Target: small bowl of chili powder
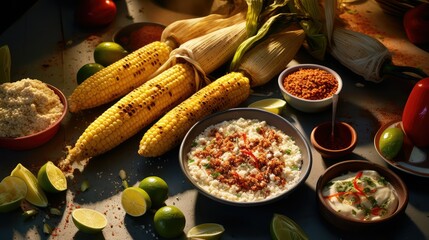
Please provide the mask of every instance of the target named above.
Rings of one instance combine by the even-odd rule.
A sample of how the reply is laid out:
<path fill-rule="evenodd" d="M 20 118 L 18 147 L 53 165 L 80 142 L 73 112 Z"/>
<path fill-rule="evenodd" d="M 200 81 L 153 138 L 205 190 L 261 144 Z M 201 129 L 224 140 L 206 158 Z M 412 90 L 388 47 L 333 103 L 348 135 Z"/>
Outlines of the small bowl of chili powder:
<path fill-rule="evenodd" d="M 298 64 L 287 68 L 281 72 L 278 78 L 278 83 L 281 93 L 288 104 L 299 111 L 311 113 L 312 112 L 320 112 L 328 109 L 332 102 L 332 97 L 334 93 L 339 94 L 342 88 L 342 79 L 335 71 L 325 66 L 314 64 Z"/>
<path fill-rule="evenodd" d="M 357 134 L 355 129 L 349 124 L 341 121 L 337 121 L 334 125 L 334 135 L 331 134 L 332 126 L 332 122 L 325 122 L 318 125 L 313 129 L 310 135 L 310 140 L 314 148 L 320 153 L 323 158 L 330 159 L 338 159 L 347 155 L 351 153 L 355 148 L 357 144 Z"/>
<path fill-rule="evenodd" d="M 113 41 L 121 45 L 125 49 L 129 52 L 134 51 L 150 43 L 156 41 L 160 41 L 162 33 L 165 28 L 165 26 L 161 24 L 150 22 L 138 22 L 126 26 L 118 30 L 113 36 Z"/>

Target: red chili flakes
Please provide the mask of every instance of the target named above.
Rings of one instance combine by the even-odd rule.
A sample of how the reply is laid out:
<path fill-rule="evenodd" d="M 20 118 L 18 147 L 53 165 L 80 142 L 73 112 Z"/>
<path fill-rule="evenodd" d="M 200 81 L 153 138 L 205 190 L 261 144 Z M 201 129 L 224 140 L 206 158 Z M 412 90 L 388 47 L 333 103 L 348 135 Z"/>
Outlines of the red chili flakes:
<path fill-rule="evenodd" d="M 290 93 L 295 96 L 306 99 L 311 100 L 318 100 L 326 98 L 331 96 L 337 91 L 338 87 L 338 83 L 335 77 L 330 73 L 322 69 L 306 69 L 302 68 L 297 71 L 290 74 L 284 79 L 283 84 L 284 88 Z"/>

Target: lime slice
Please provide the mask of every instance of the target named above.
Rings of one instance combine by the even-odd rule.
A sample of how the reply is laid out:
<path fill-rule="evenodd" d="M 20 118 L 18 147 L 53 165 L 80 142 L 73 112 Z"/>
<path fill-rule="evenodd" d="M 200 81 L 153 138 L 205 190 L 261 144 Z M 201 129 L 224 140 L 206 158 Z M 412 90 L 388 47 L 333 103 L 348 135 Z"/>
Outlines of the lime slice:
<path fill-rule="evenodd" d="M 25 182 L 20 178 L 12 176 L 6 176 L 0 183 L 0 212 L 9 212 L 14 210 L 19 207 L 21 202 L 25 197 L 27 193 L 27 187 Z"/>
<path fill-rule="evenodd" d="M 276 114 L 280 114 L 285 106 L 286 106 L 286 101 L 276 98 L 270 98 L 261 100 L 251 103 L 248 107 L 257 108 L 265 110 Z"/>
<path fill-rule="evenodd" d="M 270 226 L 270 231 L 272 239 L 277 240 L 306 240 L 310 239 L 308 237 L 301 227 L 297 224 L 291 219 L 283 215 L 279 214 L 274 214 Z"/>
<path fill-rule="evenodd" d="M 66 178 L 64 174 L 53 162 L 49 161 L 43 165 L 39 170 L 38 175 L 38 182 L 42 189 L 48 192 L 52 192 L 54 193 L 63 191 L 67 189 L 67 182 Z"/>
<path fill-rule="evenodd" d="M 5 46 L 0 47 L 0 84 L 3 83 L 10 82 L 10 77 L 11 61 L 11 57 L 9 48 L 7 45 L 3 45 Z"/>
<path fill-rule="evenodd" d="M 11 176 L 13 176 L 21 178 L 26 183 L 27 187 L 27 192 L 26 197 L 25 199 L 32 204 L 39 207 L 45 207 L 48 205 L 48 201 L 44 191 L 43 190 L 38 184 L 38 181 L 35 175 L 26 168 L 21 164 L 19 163 L 11 173 Z"/>
<path fill-rule="evenodd" d="M 122 193 L 121 198 L 121 202 L 122 206 L 127 214 L 128 214 L 135 217 L 141 216 L 145 214 L 147 210 L 151 208 L 151 200 L 147 192 L 142 189 L 138 187 L 129 187 L 125 189 Z"/>
<path fill-rule="evenodd" d="M 169 189 L 167 183 L 162 178 L 155 176 L 149 176 L 145 178 L 140 182 L 139 187 L 146 191 L 149 195 L 152 203 L 152 206 L 158 208 L 162 206 L 167 198 L 168 198 L 168 193 Z"/>
<path fill-rule="evenodd" d="M 198 225 L 197 225 L 193 227 L 188 231 L 187 236 L 188 239 L 209 239 L 211 240 L 220 239 L 222 235 L 225 230 L 223 226 L 219 224 L 215 223 L 206 223 Z"/>
<path fill-rule="evenodd" d="M 101 213 L 95 210 L 86 208 L 80 208 L 72 211 L 72 218 L 75 225 L 80 231 L 88 233 L 96 233 L 101 231 L 106 227 L 107 223 L 107 218 Z"/>

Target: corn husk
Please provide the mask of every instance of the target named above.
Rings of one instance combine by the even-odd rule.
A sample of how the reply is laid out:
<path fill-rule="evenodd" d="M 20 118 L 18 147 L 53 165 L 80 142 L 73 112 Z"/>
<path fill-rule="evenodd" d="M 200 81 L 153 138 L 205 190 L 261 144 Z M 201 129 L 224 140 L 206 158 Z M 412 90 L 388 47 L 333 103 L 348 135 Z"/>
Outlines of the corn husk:
<path fill-rule="evenodd" d="M 190 40 L 204 35 L 209 33 L 235 24 L 241 22 L 245 21 L 245 15 L 242 11 L 229 16 L 218 14 L 210 14 L 206 16 L 202 17 L 180 20 L 174 22 L 168 25 L 164 30 L 161 37 L 161 41 L 168 42 L 171 47 L 175 48 L 186 42 Z"/>
<path fill-rule="evenodd" d="M 383 81 L 382 69 L 385 62 L 391 60 L 391 55 L 387 48 L 378 40 L 368 35 L 343 28 L 336 26 L 333 31 L 330 48 L 329 49 L 330 54 L 343 65 L 355 73 L 361 76 L 368 81 L 379 82 Z"/>
<path fill-rule="evenodd" d="M 204 82 L 197 82 L 196 85 L 197 89 L 201 88 L 205 84 L 209 83 L 209 79 L 205 76 L 224 64 L 232 58 L 238 47 L 246 38 L 246 22 L 242 20 L 242 22 L 229 26 L 190 40 L 184 43 L 172 51 L 169 58 L 166 63 L 158 69 L 158 71 L 153 74 L 152 77 L 157 75 L 174 64 L 178 61 L 186 61 L 192 64 L 199 75 L 204 77 Z M 196 81 L 200 81 L 198 77 Z"/>
<path fill-rule="evenodd" d="M 305 34 L 303 30 L 295 30 L 293 31 L 289 31 L 272 34 L 265 39 L 250 50 L 244 55 L 238 67 L 238 70 L 243 72 L 248 76 L 250 76 L 250 81 L 251 87 L 261 86 L 267 83 L 282 71 L 295 56 L 302 45 L 305 37 Z"/>

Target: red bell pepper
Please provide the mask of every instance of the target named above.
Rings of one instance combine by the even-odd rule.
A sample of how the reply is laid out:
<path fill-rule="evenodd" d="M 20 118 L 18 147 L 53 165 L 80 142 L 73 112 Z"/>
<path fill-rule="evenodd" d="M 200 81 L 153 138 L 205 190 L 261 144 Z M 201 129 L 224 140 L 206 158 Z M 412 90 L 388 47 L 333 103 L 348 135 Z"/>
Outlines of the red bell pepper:
<path fill-rule="evenodd" d="M 403 19 L 403 23 L 406 34 L 409 41 L 416 45 L 425 45 L 429 44 L 429 3 L 423 3 L 407 11 L 404 15 Z"/>
<path fill-rule="evenodd" d="M 423 79 L 419 80 L 413 88 L 408 98 L 403 111 L 402 118 L 402 122 L 404 131 L 406 135 L 416 147 L 429 147 L 429 77 Z"/>

